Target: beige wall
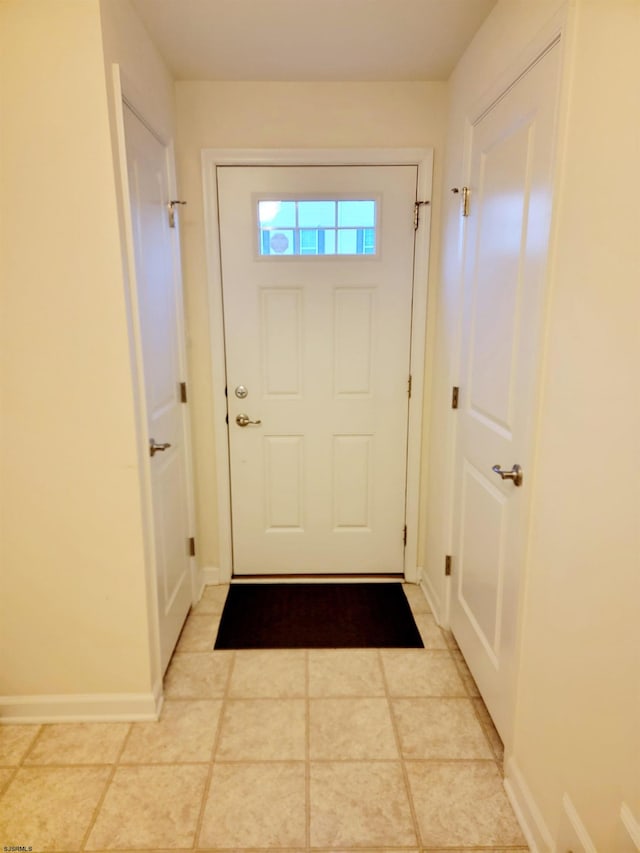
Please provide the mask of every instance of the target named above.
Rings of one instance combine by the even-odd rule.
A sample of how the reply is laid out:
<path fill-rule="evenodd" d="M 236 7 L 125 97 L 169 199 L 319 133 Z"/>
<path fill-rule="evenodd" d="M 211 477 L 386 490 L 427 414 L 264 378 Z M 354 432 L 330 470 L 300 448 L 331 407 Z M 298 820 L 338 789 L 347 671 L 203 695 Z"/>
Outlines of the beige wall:
<path fill-rule="evenodd" d="M 180 82 L 176 83 L 178 140 L 177 157 L 181 192 L 189 203 L 182 216 L 182 233 L 191 380 L 194 392 L 192 410 L 197 493 L 199 553 L 202 566 L 219 567 L 217 528 L 216 474 L 214 464 L 214 417 L 211 390 L 211 362 L 200 152 L 204 148 L 414 147 L 435 147 L 434 199 L 440 196 L 447 85 L 443 83 L 238 83 Z M 439 234 L 437 223 L 432 230 L 431 280 L 437 279 Z M 434 205 L 434 223 L 440 220 L 437 201 Z"/>
<path fill-rule="evenodd" d="M 112 120 L 114 107 L 112 68 L 113 62 L 118 64 L 124 93 L 155 131 L 169 144 L 175 135 L 175 104 L 174 81 L 164 61 L 128 0 L 100 0 L 100 5 L 105 71 L 109 96 L 109 107 Z"/>
<path fill-rule="evenodd" d="M 570 4 L 561 122 L 563 146 L 559 165 L 536 466 L 532 474 L 532 526 L 527 571 L 515 737 L 506 773 L 526 810 L 540 850 L 550 850 L 564 821 L 562 798 L 567 793 L 597 850 L 619 851 L 618 815 L 623 800 L 640 817 L 639 729 L 640 709 L 640 672 L 637 604 L 640 599 L 640 486 L 638 366 L 640 362 L 640 262 L 634 206 L 639 187 L 638 43 L 640 6 L 635 0 L 577 0 Z M 460 299 L 460 223 L 457 203 L 444 195 L 442 270 L 430 453 L 430 494 L 443 499 L 428 502 L 426 570 L 432 595 L 445 613 L 447 593 L 440 570 L 450 544 L 452 415 L 447 408 L 451 384 L 457 384 Z M 488 88 L 508 70 L 530 41 L 563 3 L 501 0 L 459 64 L 451 80 L 445 187 L 461 182 L 463 175 L 463 130 L 465 117 Z"/>
<path fill-rule="evenodd" d="M 2 290 L 2 440 L 0 444 L 2 518 L 1 695 L 145 692 L 150 689 L 140 509 L 129 356 L 98 7 L 97 0 L 24 0 L 0 4 L 0 72 L 2 79 L 0 113 L 5 118 L 0 163 Z"/>
<path fill-rule="evenodd" d="M 105 697 L 107 703 L 129 693 L 150 696 L 159 676 L 154 659 L 152 606 L 145 564 L 136 416 L 119 199 L 111 63 L 118 61 L 137 105 L 169 137 L 173 121 L 173 83 L 127 0 L 20 0 L 0 3 L 0 113 L 5 119 L 0 160 L 0 196 L 12 205 L 3 204 L 0 243 L 2 318 L 2 440 L 0 444 L 2 523 L 0 695 L 27 697 L 21 710 L 38 714 L 39 703 L 53 694 L 70 698 L 64 710 L 72 714 L 76 695 Z M 0 715 L 11 714 L 11 702 L 0 701 Z"/>

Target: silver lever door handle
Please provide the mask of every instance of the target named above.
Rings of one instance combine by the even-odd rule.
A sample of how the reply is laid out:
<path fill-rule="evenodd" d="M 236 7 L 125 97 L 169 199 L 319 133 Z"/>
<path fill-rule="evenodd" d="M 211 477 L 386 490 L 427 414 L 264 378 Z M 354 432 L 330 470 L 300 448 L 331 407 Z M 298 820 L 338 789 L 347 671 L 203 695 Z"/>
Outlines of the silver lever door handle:
<path fill-rule="evenodd" d="M 236 422 L 239 426 L 244 427 L 248 426 L 250 424 L 257 425 L 261 424 L 261 420 L 251 420 L 248 415 L 244 414 L 238 414 L 235 419 Z"/>
<path fill-rule="evenodd" d="M 149 446 L 150 456 L 153 457 L 156 452 L 164 451 L 171 447 L 171 443 L 157 443 L 154 438 L 149 438 Z"/>
<path fill-rule="evenodd" d="M 502 480 L 512 480 L 514 485 L 518 487 L 522 485 L 523 479 L 523 474 L 521 466 L 514 464 L 511 470 L 502 470 L 498 464 L 492 466 L 492 471 L 500 476 Z"/>

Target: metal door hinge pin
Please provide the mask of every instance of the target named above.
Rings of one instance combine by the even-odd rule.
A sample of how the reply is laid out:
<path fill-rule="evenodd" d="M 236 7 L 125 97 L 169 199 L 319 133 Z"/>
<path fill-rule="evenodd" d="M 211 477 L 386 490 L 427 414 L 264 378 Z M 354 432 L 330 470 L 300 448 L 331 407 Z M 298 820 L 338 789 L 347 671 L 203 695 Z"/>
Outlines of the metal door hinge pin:
<path fill-rule="evenodd" d="M 172 447 L 171 443 L 166 442 L 162 443 L 156 442 L 154 438 L 149 438 L 149 451 L 151 458 L 158 452 L 163 452 Z"/>
<path fill-rule="evenodd" d="M 412 375 L 410 375 L 408 379 L 408 397 L 411 398 L 412 392 Z"/>
<path fill-rule="evenodd" d="M 196 554 L 195 539 L 194 537 L 190 537 L 188 541 L 188 550 L 189 556 L 190 556 L 194 557 Z"/>
<path fill-rule="evenodd" d="M 426 206 L 430 205 L 430 201 L 425 200 L 423 201 L 416 201 L 414 204 L 414 230 L 418 229 L 419 225 L 420 207 L 422 206 Z"/>
<path fill-rule="evenodd" d="M 405 525 L 403 529 L 403 543 L 406 548 L 407 540 L 407 525 Z"/>
<path fill-rule="evenodd" d="M 176 226 L 175 213 L 174 209 L 176 205 L 185 205 L 188 203 L 186 201 L 174 200 L 170 200 L 167 205 L 169 216 L 169 228 L 175 228 Z"/>
<path fill-rule="evenodd" d="M 450 576 L 452 572 L 452 558 L 450 555 L 446 555 L 445 560 L 445 576 Z"/>
<path fill-rule="evenodd" d="M 451 192 L 454 194 L 462 193 L 462 213 L 463 217 L 469 217 L 469 209 L 470 187 L 465 186 L 461 188 L 455 187 L 451 188 Z"/>
<path fill-rule="evenodd" d="M 459 401 L 459 386 L 452 386 L 451 407 L 453 409 L 457 409 Z"/>
<path fill-rule="evenodd" d="M 179 386 L 180 392 L 180 403 L 187 403 L 188 400 L 187 395 L 187 386 L 186 382 L 180 382 Z"/>

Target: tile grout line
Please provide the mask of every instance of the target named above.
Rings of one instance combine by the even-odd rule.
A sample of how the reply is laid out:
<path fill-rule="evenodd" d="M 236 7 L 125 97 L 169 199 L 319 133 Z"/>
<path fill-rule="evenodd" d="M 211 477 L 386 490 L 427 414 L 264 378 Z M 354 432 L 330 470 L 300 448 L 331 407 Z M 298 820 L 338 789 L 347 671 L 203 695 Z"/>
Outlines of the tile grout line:
<path fill-rule="evenodd" d="M 119 765 L 119 761 L 124 751 L 134 725 L 133 723 L 129 723 L 128 729 L 107 776 L 103 790 L 94 810 L 88 826 L 82 839 L 79 850 L 84 851 L 98 818 L 98 816 L 103 805 L 112 782 Z"/>
<path fill-rule="evenodd" d="M 19 761 L 16 765 L 10 765 L 2 768 L 12 771 L 9 775 L 4 785 L 0 786 L 0 799 L 6 794 L 10 786 L 16 778 L 20 770 L 24 768 L 24 763 L 42 734 L 45 724 L 38 724 L 38 729 L 35 735 Z"/>
<path fill-rule="evenodd" d="M 476 702 L 479 700 L 486 707 L 474 680 L 475 694 L 464 675 L 468 675 L 473 681 L 473 676 L 470 671 L 462 653 L 452 633 L 448 632 L 451 638 L 447 640 L 451 657 L 463 683 L 466 694 L 472 705 L 476 718 L 480 725 L 488 743 L 490 751 L 499 767 L 502 776 L 503 774 L 502 763 L 497 756 L 487 730 L 487 727 L 476 707 Z M 462 658 L 461 662 L 458 655 Z"/>
<path fill-rule="evenodd" d="M 452 657 L 457 670 L 460 675 L 469 700 L 473 709 L 473 712 L 485 738 L 494 762 L 497 766 L 499 774 L 504 778 L 504 763 L 498 757 L 492 743 L 491 739 L 487 730 L 487 726 L 477 708 L 477 700 L 483 703 L 485 709 L 484 701 L 480 695 L 475 695 L 472 689 L 468 684 L 466 679 L 462 677 L 456 656 L 452 653 Z M 468 669 L 466 662 L 463 665 Z"/>
<path fill-rule="evenodd" d="M 18 767 L 22 767 L 29 756 L 33 751 L 37 743 L 41 738 L 47 725 L 51 724 L 39 724 L 39 729 L 36 734 L 31 743 L 25 752 L 20 761 Z"/>
<path fill-rule="evenodd" d="M 21 766 L 20 764 L 14 766 L 2 767 L 1 770 L 9 770 L 9 774 L 5 783 L 0 786 L 0 802 L 4 796 L 7 792 L 10 786 L 16 777 Z"/>
<path fill-rule="evenodd" d="M 305 650 L 305 705 L 306 709 L 305 720 L 306 725 L 305 738 L 305 846 L 306 850 L 310 850 L 311 846 L 311 760 L 310 741 L 311 735 L 310 730 L 311 726 L 310 709 L 310 671 L 309 650 Z"/>
<path fill-rule="evenodd" d="M 192 849 L 196 850 L 199 844 L 207 801 L 209 796 L 216 760 L 216 756 L 220 742 L 225 710 L 229 698 L 231 682 L 233 674 L 236 658 L 235 650 L 232 654 L 222 699 L 216 734 L 213 745 L 209 764 L 209 768 L 203 791 L 199 814 L 195 826 L 193 840 Z"/>
<path fill-rule="evenodd" d="M 479 697 L 474 697 L 471 701 L 475 715 L 481 727 L 489 746 L 494 761 L 501 776 L 504 778 L 504 759 L 500 759 L 497 754 L 490 737 L 489 736 L 488 727 L 482 716 L 476 707 L 476 699 Z"/>
<path fill-rule="evenodd" d="M 417 814 L 409 781 L 408 773 L 403 756 L 402 747 L 400 736 L 393 711 L 391 695 L 388 683 L 382 655 L 378 648 L 378 664 L 381 670 L 388 710 L 391 721 L 399 759 L 400 766 L 411 816 L 417 847 L 421 849 L 422 843 L 422 839 Z"/>

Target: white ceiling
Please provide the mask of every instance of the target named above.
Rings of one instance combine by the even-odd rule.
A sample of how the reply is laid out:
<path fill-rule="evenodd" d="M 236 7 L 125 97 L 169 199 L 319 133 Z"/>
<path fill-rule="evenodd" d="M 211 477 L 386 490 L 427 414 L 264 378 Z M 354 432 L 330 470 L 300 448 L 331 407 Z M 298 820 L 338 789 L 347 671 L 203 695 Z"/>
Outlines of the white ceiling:
<path fill-rule="evenodd" d="M 478 28 L 495 4 L 496 0 L 131 0 L 177 80 L 378 81 L 446 80 Z"/>

